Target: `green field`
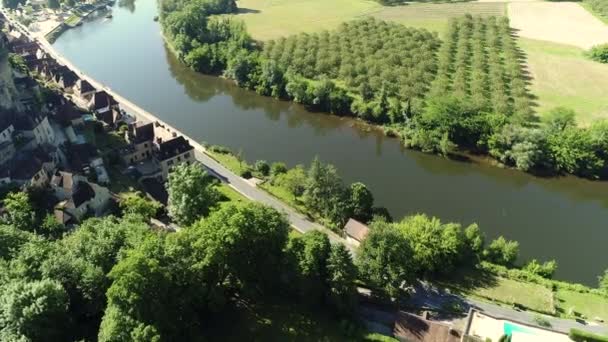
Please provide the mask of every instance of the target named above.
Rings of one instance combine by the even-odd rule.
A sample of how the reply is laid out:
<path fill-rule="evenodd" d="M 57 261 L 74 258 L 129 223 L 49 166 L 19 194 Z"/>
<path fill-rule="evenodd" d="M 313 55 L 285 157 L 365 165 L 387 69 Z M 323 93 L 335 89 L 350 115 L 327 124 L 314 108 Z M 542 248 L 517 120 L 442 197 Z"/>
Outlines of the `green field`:
<path fill-rule="evenodd" d="M 605 298 L 595 294 L 589 293 L 583 293 L 565 290 L 558 290 L 556 295 L 557 303 L 557 307 L 561 314 L 568 315 L 571 309 L 587 317 L 588 320 L 594 320 L 595 316 L 604 320 L 608 320 L 608 300 Z"/>
<path fill-rule="evenodd" d="M 475 3 L 419 4 L 385 7 L 372 0 L 240 0 L 238 4 L 241 13 L 236 17 L 245 21 L 249 32 L 255 39 L 266 40 L 303 32 L 310 32 L 333 29 L 343 22 L 365 16 L 372 16 L 382 19 L 398 22 L 411 26 L 425 28 L 442 33 L 447 26 L 448 18 L 459 16 L 468 13 L 475 15 L 504 15 L 506 11 L 505 3 Z"/>
<path fill-rule="evenodd" d="M 543 286 L 536 284 L 502 278 L 498 277 L 494 286 L 487 287 L 479 287 L 474 289 L 469 292 L 471 295 L 507 304 L 511 304 L 518 303 L 532 310 L 542 312 L 554 312 L 551 290 Z"/>
<path fill-rule="evenodd" d="M 502 16 L 506 14 L 506 3 L 498 2 L 492 2 L 480 3 L 473 2 L 469 3 L 454 3 L 432 4 L 415 4 L 404 6 L 400 6 L 384 7 L 380 10 L 371 14 L 376 18 L 399 23 L 409 26 L 428 29 L 428 30 L 438 32 L 441 37 L 447 28 L 449 18 L 458 17 L 463 16 L 468 13 L 477 16 Z"/>
<path fill-rule="evenodd" d="M 567 106 L 578 112 L 579 122 L 584 125 L 601 118 L 608 118 L 608 101 L 606 97 L 606 89 L 608 89 L 608 66 L 588 60 L 583 56 L 583 50 L 576 47 L 548 42 L 529 39 L 519 39 L 519 45 L 527 56 L 529 69 L 532 79 L 531 92 L 538 97 L 536 111 L 541 115 L 555 106 Z"/>

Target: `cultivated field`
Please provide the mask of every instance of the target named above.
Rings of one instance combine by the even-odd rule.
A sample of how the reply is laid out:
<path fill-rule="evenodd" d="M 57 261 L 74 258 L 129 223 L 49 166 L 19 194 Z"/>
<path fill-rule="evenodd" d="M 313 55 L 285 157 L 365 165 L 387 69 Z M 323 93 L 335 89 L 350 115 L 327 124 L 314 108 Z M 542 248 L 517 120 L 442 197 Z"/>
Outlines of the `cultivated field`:
<path fill-rule="evenodd" d="M 572 108 L 577 112 L 579 123 L 587 124 L 594 120 L 601 118 L 608 118 L 608 101 L 606 97 L 608 86 L 608 66 L 588 60 L 583 57 L 583 50 L 572 46 L 528 39 L 519 39 L 519 45 L 527 56 L 529 71 L 532 77 L 531 92 L 538 97 L 536 110 L 541 116 L 548 110 L 557 106 L 564 106 Z"/>
<path fill-rule="evenodd" d="M 504 15 L 506 11 L 506 3 L 477 3 L 415 4 L 402 6 L 384 7 L 372 0 L 241 0 L 237 3 L 242 12 L 236 16 L 246 22 L 249 31 L 255 39 L 266 40 L 303 32 L 311 32 L 335 28 L 342 22 L 366 16 L 373 16 L 381 19 L 398 22 L 410 26 L 424 28 L 441 33 L 447 28 L 448 19 L 469 13 L 482 16 L 497 15 Z"/>
<path fill-rule="evenodd" d="M 508 6 L 508 12 L 512 27 L 518 30 L 518 34 L 523 37 L 572 45 L 582 48 L 587 49 L 594 45 L 608 42 L 608 26 L 590 13 L 577 3 L 565 2 L 511 2 Z"/>

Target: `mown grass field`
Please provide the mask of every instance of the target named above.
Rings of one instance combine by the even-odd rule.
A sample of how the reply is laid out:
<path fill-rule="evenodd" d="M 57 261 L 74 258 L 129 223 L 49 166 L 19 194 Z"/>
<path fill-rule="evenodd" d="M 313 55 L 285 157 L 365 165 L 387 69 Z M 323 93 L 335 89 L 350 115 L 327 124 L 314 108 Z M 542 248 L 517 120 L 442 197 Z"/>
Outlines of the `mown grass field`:
<path fill-rule="evenodd" d="M 584 57 L 582 49 L 572 46 L 543 41 L 522 38 L 518 40 L 520 47 L 526 55 L 531 76 L 531 92 L 538 97 L 536 110 L 540 117 L 550 109 L 557 106 L 565 106 L 573 109 L 577 112 L 580 125 L 585 125 L 595 120 L 608 117 L 608 101 L 606 97 L 608 86 L 608 65 L 597 63 L 589 60 Z"/>
<path fill-rule="evenodd" d="M 483 283 L 484 275 L 465 274 L 464 277 L 449 284 L 443 284 L 452 288 L 465 295 L 510 305 L 517 303 L 535 311 L 549 313 L 554 312 L 553 297 L 552 291 L 548 288 L 537 284 L 509 279 L 495 276 L 490 276 L 491 280 L 487 282 Z"/>
<path fill-rule="evenodd" d="M 558 290 L 556 294 L 557 303 L 557 307 L 560 313 L 568 315 L 571 309 L 587 317 L 588 320 L 594 320 L 595 316 L 608 321 L 608 300 L 598 295 L 590 293 L 583 293 L 565 290 Z"/>
<path fill-rule="evenodd" d="M 385 7 L 371 0 L 241 0 L 237 3 L 242 12 L 236 16 L 246 22 L 250 35 L 259 40 L 266 40 L 303 32 L 312 32 L 333 29 L 343 22 L 367 16 L 398 22 L 410 26 L 424 28 L 437 32 L 441 35 L 447 27 L 448 18 L 469 14 L 486 16 L 506 14 L 506 3 L 475 3 L 419 4 Z"/>

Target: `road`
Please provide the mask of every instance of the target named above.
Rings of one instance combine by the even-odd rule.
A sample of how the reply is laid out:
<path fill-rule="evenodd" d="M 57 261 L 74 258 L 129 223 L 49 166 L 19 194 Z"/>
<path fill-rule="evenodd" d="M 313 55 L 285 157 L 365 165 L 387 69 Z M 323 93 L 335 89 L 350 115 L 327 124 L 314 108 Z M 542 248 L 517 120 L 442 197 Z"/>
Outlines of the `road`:
<path fill-rule="evenodd" d="M 305 233 L 314 230 L 319 230 L 327 233 L 331 241 L 335 243 L 339 242 L 345 244 L 352 250 L 351 246 L 342 238 L 328 229 L 312 221 L 281 201 L 237 175 L 220 164 L 208 155 L 205 148 L 199 143 L 169 124 L 120 95 L 107 86 L 87 75 L 63 56 L 43 37 L 36 37 L 24 27 L 10 18 L 4 9 L 0 9 L 1 13 L 22 33 L 32 40 L 37 41 L 42 48 L 59 63 L 66 66 L 93 85 L 96 89 L 105 91 L 116 99 L 122 109 L 139 120 L 147 122 L 158 122 L 185 137 L 195 149 L 195 156 L 201 164 L 224 182 L 249 199 L 268 205 L 286 214 L 291 224 L 298 232 Z"/>
<path fill-rule="evenodd" d="M 492 315 L 501 317 L 509 320 L 521 322 L 533 325 L 537 325 L 535 319 L 539 314 L 533 312 L 516 310 L 510 307 L 502 306 L 484 301 L 466 297 L 461 297 L 450 293 L 442 289 L 437 288 L 421 281 L 415 288 L 411 296 L 407 302 L 408 306 L 423 308 L 442 311 L 448 303 L 459 303 L 467 312 L 470 307 L 476 308 L 482 312 L 487 312 Z M 574 320 L 553 317 L 545 315 L 541 316 L 550 322 L 552 330 L 567 333 L 573 328 L 584 330 L 603 335 L 608 333 L 608 328 L 604 325 L 597 324 L 592 322 L 580 323 Z"/>

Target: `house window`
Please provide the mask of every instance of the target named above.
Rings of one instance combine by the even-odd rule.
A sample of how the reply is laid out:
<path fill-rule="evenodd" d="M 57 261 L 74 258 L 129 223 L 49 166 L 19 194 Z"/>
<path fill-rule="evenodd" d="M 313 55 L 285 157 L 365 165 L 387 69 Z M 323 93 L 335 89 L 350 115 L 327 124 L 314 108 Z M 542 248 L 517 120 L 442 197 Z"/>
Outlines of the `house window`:
<path fill-rule="evenodd" d="M 171 160 L 167 162 L 168 167 L 169 166 L 173 165 L 173 160 Z"/>
<path fill-rule="evenodd" d="M 181 157 L 179 155 L 177 158 L 178 163 L 179 162 L 181 161 Z"/>

